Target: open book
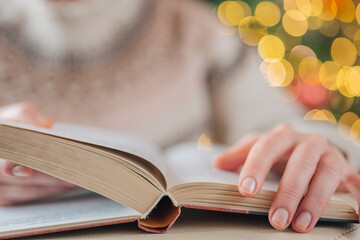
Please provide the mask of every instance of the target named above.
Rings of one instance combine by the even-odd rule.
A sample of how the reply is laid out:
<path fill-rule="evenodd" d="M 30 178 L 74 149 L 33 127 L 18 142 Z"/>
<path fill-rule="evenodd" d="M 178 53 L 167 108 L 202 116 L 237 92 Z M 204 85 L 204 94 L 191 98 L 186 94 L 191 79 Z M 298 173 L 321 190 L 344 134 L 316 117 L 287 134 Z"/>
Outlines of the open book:
<path fill-rule="evenodd" d="M 193 142 L 176 145 L 164 151 L 148 143 L 130 136 L 108 131 L 77 126 L 59 125 L 50 130 L 16 124 L 0 123 L 0 157 L 68 181 L 78 185 L 93 192 L 74 193 L 35 203 L 8 207 L 0 207 L 0 238 L 7 238 L 96 226 L 138 221 L 138 227 L 151 232 L 164 232 L 171 227 L 179 215 L 181 207 L 252 214 L 267 214 L 278 186 L 278 181 L 276 177 L 267 180 L 261 192 L 254 198 L 243 197 L 237 190 L 238 173 L 225 172 L 212 167 L 212 159 L 225 150 L 224 146 L 213 145 L 210 149 L 202 150 Z M 344 200 L 334 196 L 327 205 L 321 219 L 327 221 L 358 222 L 358 216 L 354 208 Z"/>

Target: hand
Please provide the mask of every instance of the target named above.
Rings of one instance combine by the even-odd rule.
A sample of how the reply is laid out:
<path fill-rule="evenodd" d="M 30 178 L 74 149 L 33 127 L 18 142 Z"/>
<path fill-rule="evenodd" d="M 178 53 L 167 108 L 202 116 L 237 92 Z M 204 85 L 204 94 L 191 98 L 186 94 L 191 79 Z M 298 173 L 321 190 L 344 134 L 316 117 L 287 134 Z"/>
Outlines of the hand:
<path fill-rule="evenodd" d="M 271 225 L 278 230 L 284 230 L 291 224 L 295 231 L 303 233 L 311 231 L 320 217 L 327 203 L 338 187 L 348 190 L 360 200 L 360 177 L 352 168 L 341 151 L 328 143 L 324 137 L 318 134 L 303 134 L 295 131 L 290 125 L 282 124 L 267 133 L 247 135 L 225 153 L 215 159 L 214 165 L 221 170 L 237 171 L 243 165 L 239 178 L 239 192 L 246 197 L 254 197 L 261 189 L 265 179 L 270 170 L 283 174 L 279 186 L 268 215 Z"/>
<path fill-rule="evenodd" d="M 0 206 L 19 204 L 20 203 L 37 200 L 61 193 L 76 187 L 75 185 L 58 179 L 43 173 L 38 172 L 26 167 L 4 160 L 0 159 Z M 49 128 L 54 124 L 53 120 L 42 113 L 39 109 L 32 105 L 27 103 L 21 103 L 0 108 L 0 120 L 11 121 L 13 122 L 29 124 L 41 127 Z"/>

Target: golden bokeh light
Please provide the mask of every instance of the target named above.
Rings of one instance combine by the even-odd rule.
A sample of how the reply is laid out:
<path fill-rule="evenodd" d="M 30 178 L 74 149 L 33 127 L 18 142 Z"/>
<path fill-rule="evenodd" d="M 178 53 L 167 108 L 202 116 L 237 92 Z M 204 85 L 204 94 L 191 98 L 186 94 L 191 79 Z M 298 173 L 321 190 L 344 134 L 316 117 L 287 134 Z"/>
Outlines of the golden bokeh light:
<path fill-rule="evenodd" d="M 250 7 L 246 2 L 242 1 L 236 1 L 237 3 L 241 5 L 244 15 L 244 17 L 252 16 L 252 12 Z"/>
<path fill-rule="evenodd" d="M 239 24 L 242 18 L 243 20 L 244 16 L 244 12 L 242 7 L 238 2 L 232 1 L 226 5 L 225 14 L 225 16 L 227 20 L 230 24 L 231 25 L 235 26 Z"/>
<path fill-rule="evenodd" d="M 238 30 L 239 35 L 243 42 L 251 46 L 255 46 L 259 44 L 260 39 L 268 34 L 268 32 L 267 28 L 261 25 L 256 17 L 252 16 L 250 16 L 243 19 L 242 19 L 239 25 Z"/>
<path fill-rule="evenodd" d="M 359 25 L 360 23 L 360 4 L 358 4 L 356 8 L 356 14 L 355 12 L 357 22 L 358 22 Z"/>
<path fill-rule="evenodd" d="M 197 147 L 199 150 L 208 151 L 213 151 L 213 146 L 211 138 L 206 134 L 204 133 L 200 135 L 197 142 Z"/>
<path fill-rule="evenodd" d="M 343 97 L 342 94 L 337 91 L 330 91 L 329 94 L 329 103 L 332 109 L 337 110 L 335 111 L 340 112 L 342 113 L 350 110 L 350 109 L 353 105 L 355 101 L 355 98 L 353 97 L 349 98 L 347 97 Z"/>
<path fill-rule="evenodd" d="M 226 1 L 219 6 L 218 13 L 220 20 L 228 26 L 236 26 L 239 34 L 244 43 L 253 46 L 258 46 L 258 52 L 263 61 L 260 68 L 270 86 L 279 87 L 287 87 L 291 96 L 291 101 L 297 100 L 303 103 L 307 108 L 319 108 L 310 111 L 306 114 L 305 119 L 326 121 L 334 123 L 338 120 L 340 134 L 346 138 L 351 140 L 360 147 L 360 120 L 356 114 L 360 114 L 358 107 L 360 96 L 360 0 L 286 0 L 280 1 L 264 0 L 257 2 L 251 2 L 251 6 L 254 11 L 253 17 L 249 6 L 243 1 Z M 321 109 L 325 107 L 329 110 Z"/>
<path fill-rule="evenodd" d="M 334 62 L 332 61 L 325 61 L 321 66 L 319 70 L 319 79 L 323 86 L 330 90 L 336 90 L 337 88 L 337 76 L 341 68 Z"/>
<path fill-rule="evenodd" d="M 358 66 L 354 66 L 356 67 L 351 67 L 350 72 L 349 70 L 349 75 L 346 82 L 348 90 L 352 95 L 356 96 L 360 96 L 360 67 Z"/>
<path fill-rule="evenodd" d="M 342 38 L 336 38 L 333 43 L 331 47 L 331 55 L 334 61 L 341 66 L 351 66 L 355 63 L 357 56 L 357 51 L 355 45 L 349 40 L 345 38 L 341 37 Z"/>
<path fill-rule="evenodd" d="M 334 19 L 336 17 L 337 13 L 337 5 L 335 0 L 323 0 L 323 8 L 321 13 L 319 16 L 319 18 L 325 21 L 330 21 Z"/>
<path fill-rule="evenodd" d="M 336 119 L 335 117 L 330 111 L 326 110 L 313 109 L 306 113 L 305 117 L 304 115 L 304 120 L 308 120 L 323 121 L 329 122 L 335 124 L 336 124 Z"/>
<path fill-rule="evenodd" d="M 263 1 L 257 5 L 254 15 L 262 25 L 267 27 L 271 27 L 275 25 L 280 21 L 281 17 L 280 9 L 279 8 L 275 3 L 267 1 Z"/>
<path fill-rule="evenodd" d="M 299 69 L 299 65 L 302 60 L 307 57 L 310 58 L 317 59 L 315 54 L 313 50 L 306 46 L 302 45 L 298 45 L 293 48 L 288 55 L 288 59 L 295 71 L 295 76 L 299 76 L 298 69 Z"/>
<path fill-rule="evenodd" d="M 248 16 L 251 16 L 251 10 L 249 6 L 245 2 L 241 1 L 224 1 L 219 5 L 217 13 L 218 13 L 218 17 L 222 23 L 223 23 L 228 26 L 235 26 L 239 25 L 240 21 L 244 18 Z"/>
<path fill-rule="evenodd" d="M 316 58 L 310 57 L 306 57 L 301 60 L 301 61 L 298 66 L 298 73 L 303 82 L 307 84 L 312 86 L 317 85 L 320 83 L 319 76 L 319 70 L 321 66 L 321 61 Z"/>
<path fill-rule="evenodd" d="M 346 139 L 350 140 L 350 133 L 351 127 L 359 118 L 356 113 L 350 112 L 345 112 L 340 118 L 338 122 L 338 130 L 340 134 L 340 135 Z"/>
<path fill-rule="evenodd" d="M 275 87 L 284 87 L 289 86 L 294 78 L 294 71 L 290 63 L 283 59 L 279 61 L 269 62 L 264 62 L 262 67 L 262 71 L 266 76 L 268 80 L 269 85 Z"/>
<path fill-rule="evenodd" d="M 299 10 L 297 6 L 297 1 L 295 0 L 283 0 L 283 6 L 285 10 L 286 11 L 295 10 Z"/>
<path fill-rule="evenodd" d="M 349 23 L 353 21 L 355 17 L 355 6 L 353 1 L 351 0 L 336 0 L 337 10 L 337 14 L 336 16 L 340 21 Z"/>
<path fill-rule="evenodd" d="M 305 15 L 299 11 L 295 10 L 288 10 L 284 15 L 282 19 L 282 23 L 285 30 L 290 35 L 298 37 L 304 35 L 308 29 L 308 24 L 307 19 Z"/>
<path fill-rule="evenodd" d="M 261 39 L 258 45 L 258 50 L 260 57 L 266 61 L 268 61 L 281 60 L 283 57 L 285 53 L 285 47 L 281 39 L 273 35 L 267 35 L 262 38 Z"/>
<path fill-rule="evenodd" d="M 349 89 L 349 78 L 351 70 L 351 68 L 349 67 L 345 67 L 341 68 L 338 74 L 336 79 L 337 85 L 338 90 L 346 97 L 354 97 L 354 94 Z"/>
<path fill-rule="evenodd" d="M 226 16 L 226 12 L 227 6 L 230 2 L 231 1 L 226 1 L 222 2 L 218 7 L 218 10 L 217 11 L 219 20 L 224 24 L 229 26 L 233 26 L 232 25 L 227 19 Z"/>
<path fill-rule="evenodd" d="M 352 125 L 350 131 L 350 140 L 354 141 L 358 141 L 358 139 L 360 136 L 360 119 L 356 120 Z"/>
<path fill-rule="evenodd" d="M 313 16 L 318 16 L 321 14 L 323 7 L 323 0 L 296 0 L 296 5 L 298 10 L 308 17 Z"/>
<path fill-rule="evenodd" d="M 356 48 L 358 56 L 360 56 L 360 28 L 355 34 L 353 40 L 353 42 Z"/>

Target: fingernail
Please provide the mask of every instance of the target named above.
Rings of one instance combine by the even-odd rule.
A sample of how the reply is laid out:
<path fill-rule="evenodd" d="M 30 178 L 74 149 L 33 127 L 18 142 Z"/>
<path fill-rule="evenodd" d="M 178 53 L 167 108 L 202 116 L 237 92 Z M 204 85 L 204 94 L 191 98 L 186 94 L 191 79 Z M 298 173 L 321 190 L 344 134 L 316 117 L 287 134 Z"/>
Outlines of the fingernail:
<path fill-rule="evenodd" d="M 250 177 L 246 178 L 245 178 L 241 184 L 240 189 L 240 191 L 248 193 L 254 193 L 256 187 L 256 183 L 254 179 Z"/>
<path fill-rule="evenodd" d="M 21 166 L 16 166 L 11 169 L 13 170 L 11 170 L 13 175 L 19 177 L 27 177 L 31 176 L 31 172 L 26 169 L 25 167 Z"/>
<path fill-rule="evenodd" d="M 281 228 L 285 228 L 289 217 L 289 215 L 288 211 L 282 208 L 278 208 L 275 212 L 272 217 L 272 223 L 276 225 Z"/>
<path fill-rule="evenodd" d="M 306 230 L 310 224 L 310 223 L 312 219 L 312 217 L 310 213 L 305 211 L 306 212 L 303 212 L 299 215 L 295 221 L 295 226 L 301 229 L 302 230 Z"/>

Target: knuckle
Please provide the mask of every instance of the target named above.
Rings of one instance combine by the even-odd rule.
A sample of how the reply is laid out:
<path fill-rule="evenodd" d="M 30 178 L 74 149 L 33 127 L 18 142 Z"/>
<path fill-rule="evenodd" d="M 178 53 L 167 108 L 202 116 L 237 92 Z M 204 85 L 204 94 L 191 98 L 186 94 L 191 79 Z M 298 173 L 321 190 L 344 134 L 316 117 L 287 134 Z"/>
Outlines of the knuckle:
<path fill-rule="evenodd" d="M 330 146 L 328 152 L 330 153 L 339 161 L 344 163 L 345 161 L 345 156 L 343 152 L 342 152 L 337 148 L 333 146 Z"/>
<path fill-rule="evenodd" d="M 302 159 L 300 163 L 300 167 L 306 170 L 312 170 L 316 168 L 316 164 L 317 162 L 312 158 L 305 157 L 303 158 Z"/>
<path fill-rule="evenodd" d="M 324 146 L 328 146 L 328 142 L 327 139 L 320 134 L 316 133 L 313 133 L 308 135 L 308 142 L 311 144 L 321 145 Z"/>
<path fill-rule="evenodd" d="M 271 145 L 271 144 L 274 140 L 273 136 L 269 134 L 262 136 L 255 145 L 255 146 L 258 151 L 262 151 L 266 149 L 267 147 Z"/>
<path fill-rule="evenodd" d="M 321 167 L 329 174 L 333 177 L 340 178 L 342 178 L 343 173 L 344 169 L 343 170 L 343 165 L 340 159 L 333 157 L 329 157 L 322 161 L 322 165 Z"/>
<path fill-rule="evenodd" d="M 291 201 L 297 201 L 301 198 L 303 197 L 303 193 L 300 191 L 298 187 L 294 186 L 289 186 L 284 189 L 280 191 L 280 194 L 281 198 L 285 198 L 285 200 L 286 202 Z"/>
<path fill-rule="evenodd" d="M 327 202 L 327 195 L 325 191 L 323 190 L 319 190 L 309 196 L 307 200 L 310 205 L 315 209 L 323 209 L 325 206 Z"/>
<path fill-rule="evenodd" d="M 277 125 L 272 132 L 276 134 L 281 134 L 288 133 L 293 131 L 293 129 L 289 124 L 283 123 L 278 125 Z"/>

